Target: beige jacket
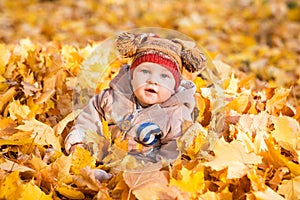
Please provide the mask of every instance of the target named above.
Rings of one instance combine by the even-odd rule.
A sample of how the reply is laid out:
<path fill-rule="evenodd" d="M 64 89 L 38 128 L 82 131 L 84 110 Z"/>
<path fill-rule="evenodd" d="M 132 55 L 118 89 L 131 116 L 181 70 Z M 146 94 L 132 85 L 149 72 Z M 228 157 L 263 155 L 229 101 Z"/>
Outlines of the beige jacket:
<path fill-rule="evenodd" d="M 177 92 L 162 104 L 156 104 L 143 109 L 137 102 L 133 93 L 130 81 L 129 66 L 122 67 L 118 75 L 110 82 L 110 88 L 103 91 L 98 95 L 94 96 L 78 117 L 76 122 L 65 140 L 65 147 L 68 154 L 72 144 L 85 143 L 85 131 L 90 130 L 98 133 L 102 136 L 102 126 L 101 119 L 103 118 L 108 122 L 110 131 L 112 132 L 112 140 L 123 134 L 122 138 L 128 140 L 128 152 L 139 158 L 155 162 L 162 157 L 173 160 L 178 156 L 178 152 L 176 143 L 176 139 L 182 135 L 182 130 L 181 126 L 184 121 L 192 121 L 192 113 L 195 106 L 194 95 L 196 88 L 192 82 L 183 80 Z M 162 135 L 159 143 L 152 146 L 143 146 L 142 151 L 138 144 L 136 138 L 136 131 L 139 125 L 144 122 L 152 122 L 158 125 L 162 131 Z M 120 129 L 120 123 L 130 114 L 134 115 L 131 121 L 131 128 L 126 133 Z"/>

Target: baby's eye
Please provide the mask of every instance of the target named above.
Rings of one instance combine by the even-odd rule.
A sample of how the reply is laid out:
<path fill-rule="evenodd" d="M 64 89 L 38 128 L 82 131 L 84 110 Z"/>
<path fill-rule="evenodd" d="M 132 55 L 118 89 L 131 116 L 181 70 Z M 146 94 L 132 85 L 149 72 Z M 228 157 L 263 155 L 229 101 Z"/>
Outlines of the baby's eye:
<path fill-rule="evenodd" d="M 161 74 L 161 77 L 164 78 L 168 78 L 171 77 L 167 74 Z"/>
<path fill-rule="evenodd" d="M 149 73 L 149 70 L 143 69 L 140 71 L 145 74 Z"/>

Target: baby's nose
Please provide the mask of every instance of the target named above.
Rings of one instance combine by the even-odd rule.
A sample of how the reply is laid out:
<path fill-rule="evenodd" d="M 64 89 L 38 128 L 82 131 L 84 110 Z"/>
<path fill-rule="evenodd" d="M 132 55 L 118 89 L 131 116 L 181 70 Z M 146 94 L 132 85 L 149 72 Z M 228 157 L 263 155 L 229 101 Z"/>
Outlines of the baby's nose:
<path fill-rule="evenodd" d="M 147 81 L 149 83 L 154 84 L 158 84 L 158 80 L 156 76 L 154 75 L 150 75 Z"/>

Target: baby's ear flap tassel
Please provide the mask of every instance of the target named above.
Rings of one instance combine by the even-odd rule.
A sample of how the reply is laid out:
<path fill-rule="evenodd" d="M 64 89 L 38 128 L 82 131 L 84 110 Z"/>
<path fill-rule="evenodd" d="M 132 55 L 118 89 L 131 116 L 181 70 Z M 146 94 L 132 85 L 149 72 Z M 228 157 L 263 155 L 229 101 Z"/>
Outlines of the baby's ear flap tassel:
<path fill-rule="evenodd" d="M 120 53 L 122 56 L 126 58 L 131 57 L 135 55 L 138 47 L 141 42 L 143 41 L 144 37 L 144 35 L 142 34 L 137 34 L 125 32 L 123 32 L 123 33 L 119 35 L 116 41 L 116 48 Z"/>
<path fill-rule="evenodd" d="M 192 49 L 186 49 L 181 52 L 182 63 L 185 69 L 190 72 L 192 73 L 195 72 L 201 72 L 206 66 L 206 59 L 204 56 L 198 49 L 194 48 Z"/>
<path fill-rule="evenodd" d="M 181 53 L 181 58 L 183 67 L 189 72 L 193 73 L 196 72 L 201 72 L 206 66 L 206 59 L 203 53 L 201 53 L 199 49 L 195 47 L 195 43 L 194 42 L 179 40 L 180 39 L 176 39 L 171 41 L 181 44 L 182 48 Z"/>

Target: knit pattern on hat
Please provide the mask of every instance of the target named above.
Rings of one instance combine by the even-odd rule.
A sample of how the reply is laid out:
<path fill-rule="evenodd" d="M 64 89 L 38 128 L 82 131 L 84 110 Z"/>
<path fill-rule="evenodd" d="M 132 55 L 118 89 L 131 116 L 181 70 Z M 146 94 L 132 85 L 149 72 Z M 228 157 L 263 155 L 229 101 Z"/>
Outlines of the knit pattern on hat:
<path fill-rule="evenodd" d="M 201 53 L 194 43 L 191 46 L 191 41 L 186 41 L 178 39 L 170 39 L 159 38 L 158 36 L 151 33 L 147 33 L 139 34 L 124 32 L 117 37 L 116 44 L 116 48 L 124 58 L 132 58 L 133 62 L 139 57 L 149 53 L 153 51 L 155 54 L 162 55 L 163 58 L 167 58 L 173 61 L 177 64 L 178 69 L 178 73 L 182 72 L 184 67 L 188 72 L 196 72 L 200 73 L 206 66 L 206 59 L 203 53 Z"/>
<path fill-rule="evenodd" d="M 158 64 L 164 67 L 169 70 L 172 74 L 175 80 L 175 91 L 179 87 L 181 79 L 181 73 L 180 75 L 178 64 L 177 65 L 176 61 L 172 60 L 167 56 L 166 56 L 159 52 L 152 52 L 154 51 L 147 53 L 143 53 L 137 56 L 136 57 L 134 61 L 133 61 L 131 65 L 130 70 L 131 77 L 133 76 L 133 72 L 138 65 L 145 62 L 150 62 Z"/>

